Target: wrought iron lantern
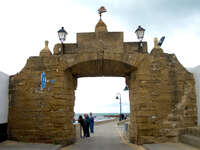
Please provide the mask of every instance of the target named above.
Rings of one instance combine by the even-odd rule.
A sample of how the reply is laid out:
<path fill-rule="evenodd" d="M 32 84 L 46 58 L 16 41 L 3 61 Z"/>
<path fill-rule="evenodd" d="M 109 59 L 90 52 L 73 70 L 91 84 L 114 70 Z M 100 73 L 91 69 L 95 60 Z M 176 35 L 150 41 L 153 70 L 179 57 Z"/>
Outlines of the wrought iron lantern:
<path fill-rule="evenodd" d="M 63 26 L 58 32 L 58 35 L 59 39 L 61 42 L 62 44 L 66 39 L 66 35 L 68 34 L 65 30 Z"/>
<path fill-rule="evenodd" d="M 144 35 L 145 29 L 143 28 L 139 25 L 135 32 L 139 41 L 142 41 L 144 37 Z"/>

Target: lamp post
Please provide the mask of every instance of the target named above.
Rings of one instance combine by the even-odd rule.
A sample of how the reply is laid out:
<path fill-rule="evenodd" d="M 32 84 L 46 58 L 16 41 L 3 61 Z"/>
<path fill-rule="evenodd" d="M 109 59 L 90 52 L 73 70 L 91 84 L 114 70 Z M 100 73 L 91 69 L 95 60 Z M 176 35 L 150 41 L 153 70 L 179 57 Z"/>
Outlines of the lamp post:
<path fill-rule="evenodd" d="M 116 99 L 119 99 L 120 101 L 120 116 L 119 120 L 121 121 L 122 117 L 121 119 L 122 115 L 122 110 L 121 97 L 121 93 L 117 93 Z M 124 89 L 124 91 L 128 91 L 129 89 L 127 85 L 126 85 Z"/>
<path fill-rule="evenodd" d="M 127 85 L 126 85 L 124 89 L 124 91 L 128 91 L 129 89 Z"/>
<path fill-rule="evenodd" d="M 64 44 L 63 43 L 66 39 L 66 35 L 68 34 L 65 30 L 63 26 L 58 32 L 58 35 L 59 39 L 61 42 L 62 47 L 61 48 L 61 53 L 63 56 L 64 52 Z"/>
<path fill-rule="evenodd" d="M 145 29 L 143 28 L 139 25 L 137 29 L 136 28 L 135 32 L 139 41 L 139 46 L 138 44 L 139 50 L 139 52 L 142 48 L 142 39 L 143 41 Z"/>
<path fill-rule="evenodd" d="M 120 114 L 119 119 L 121 122 L 121 114 L 122 110 L 121 101 L 121 94 L 119 93 L 117 93 L 116 99 L 119 99 L 120 101 Z"/>

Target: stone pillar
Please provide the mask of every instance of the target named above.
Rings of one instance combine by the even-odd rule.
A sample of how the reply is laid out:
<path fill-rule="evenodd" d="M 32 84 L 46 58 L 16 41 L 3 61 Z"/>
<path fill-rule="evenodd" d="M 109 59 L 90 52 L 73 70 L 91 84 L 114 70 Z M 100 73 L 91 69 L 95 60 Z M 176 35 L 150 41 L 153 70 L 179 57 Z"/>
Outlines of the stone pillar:
<path fill-rule="evenodd" d="M 75 100 L 74 92 L 76 81 L 72 76 L 71 73 L 66 71 L 61 68 L 61 65 L 57 65 L 58 60 L 57 57 L 33 57 L 28 60 L 25 68 L 18 74 L 10 78 L 9 93 L 9 118 L 8 122 L 9 128 L 9 139 L 28 142 L 56 143 L 66 144 L 70 144 L 74 142 L 75 138 L 74 127 L 72 122 L 74 115 L 74 98 Z M 41 73 L 45 71 L 46 79 L 46 85 L 44 89 L 41 89 Z"/>
<path fill-rule="evenodd" d="M 149 143 L 164 142 L 168 141 L 171 142 L 176 142 L 178 138 L 178 130 L 182 128 L 191 127 L 197 125 L 197 114 L 195 93 L 194 86 L 194 80 L 191 74 L 181 66 L 175 56 L 163 53 L 162 49 L 158 48 L 154 48 L 151 53 L 150 57 L 145 57 L 143 61 L 138 65 L 136 71 L 131 73 L 129 79 L 130 109 L 131 115 L 130 122 L 131 120 L 130 135 L 130 141 L 137 144 Z"/>
<path fill-rule="evenodd" d="M 130 76 L 126 78 L 126 82 L 127 82 L 129 88 L 129 92 L 130 108 L 130 122 L 129 135 L 129 139 L 131 143 L 137 143 L 137 126 L 135 116 L 134 104 L 135 98 L 134 91 L 134 87 L 133 87 L 135 79 L 135 72 L 132 72 Z"/>
<path fill-rule="evenodd" d="M 150 141 L 148 141 L 150 137 L 148 136 L 153 136 L 152 133 L 156 130 L 157 126 L 153 121 L 151 116 L 155 116 L 155 108 L 152 103 L 152 99 L 150 91 L 151 87 L 151 83 L 149 79 L 150 77 L 148 73 L 148 69 L 143 68 L 139 69 L 136 71 L 131 73 L 129 81 L 129 87 L 130 107 L 130 125 L 131 123 L 130 130 L 130 142 L 138 144 L 148 143 Z M 147 139 L 145 138 L 148 137 Z"/>

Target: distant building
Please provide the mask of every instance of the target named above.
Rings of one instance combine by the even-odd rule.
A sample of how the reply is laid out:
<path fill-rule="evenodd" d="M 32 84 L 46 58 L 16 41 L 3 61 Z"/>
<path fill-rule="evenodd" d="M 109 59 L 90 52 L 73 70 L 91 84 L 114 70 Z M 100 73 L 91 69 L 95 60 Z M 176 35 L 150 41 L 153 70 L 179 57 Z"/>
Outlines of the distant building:
<path fill-rule="evenodd" d="M 8 75 L 2 72 L 0 72 L 0 141 L 6 140 L 7 136 L 7 130 L 8 114 L 8 91 L 9 77 Z"/>
<path fill-rule="evenodd" d="M 197 101 L 198 115 L 197 114 L 198 118 L 198 126 L 200 126 L 200 64 L 199 66 L 192 68 L 187 69 L 192 73 L 193 73 L 195 81 L 196 96 Z"/>

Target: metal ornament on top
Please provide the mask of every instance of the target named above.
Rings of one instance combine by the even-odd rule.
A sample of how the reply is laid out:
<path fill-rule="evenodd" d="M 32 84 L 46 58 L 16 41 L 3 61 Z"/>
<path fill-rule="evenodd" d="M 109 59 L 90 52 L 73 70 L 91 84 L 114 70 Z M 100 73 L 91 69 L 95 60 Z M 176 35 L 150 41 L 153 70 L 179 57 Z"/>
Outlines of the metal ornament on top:
<path fill-rule="evenodd" d="M 98 10 L 100 16 L 100 20 L 101 18 L 102 14 L 101 16 L 102 13 L 107 12 L 107 11 L 104 6 L 101 6 Z"/>

